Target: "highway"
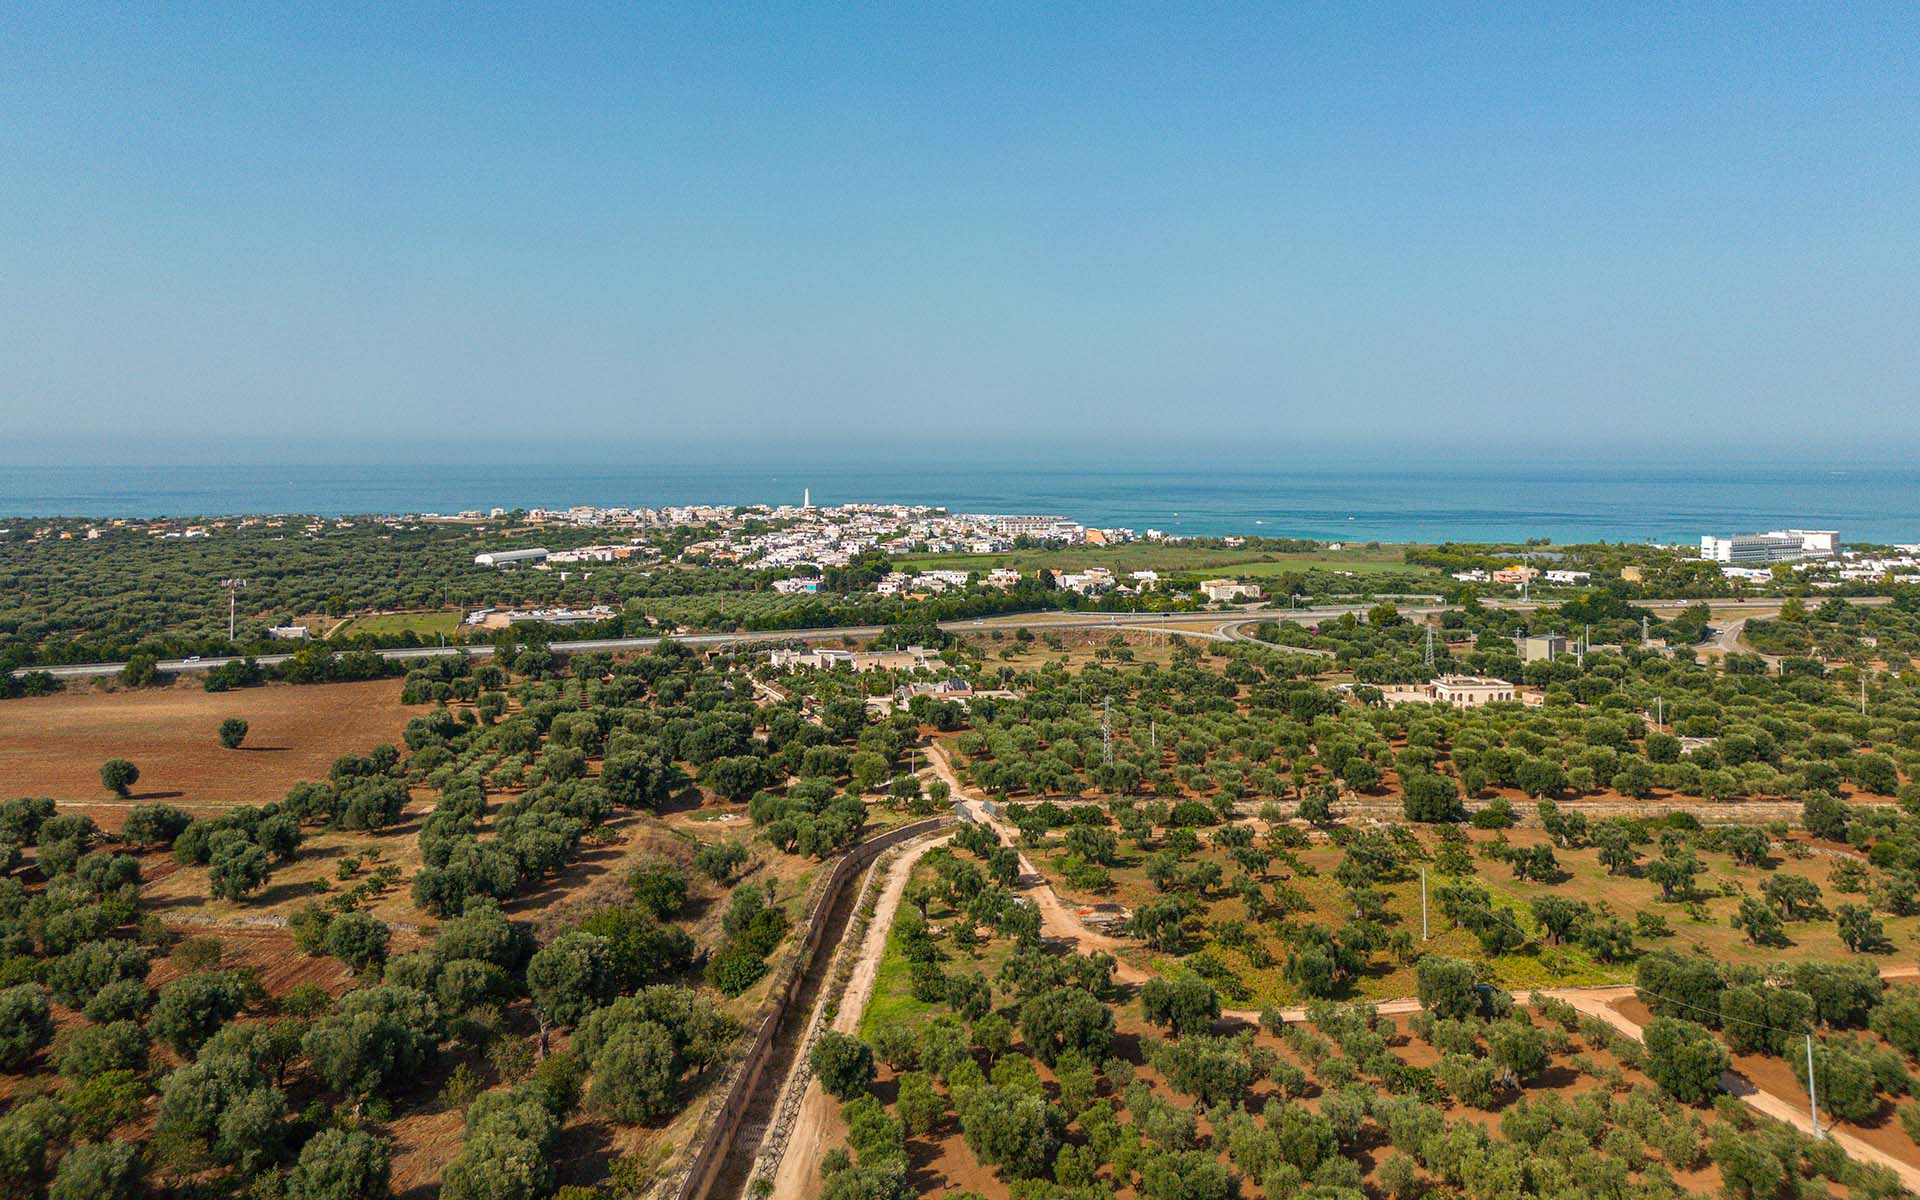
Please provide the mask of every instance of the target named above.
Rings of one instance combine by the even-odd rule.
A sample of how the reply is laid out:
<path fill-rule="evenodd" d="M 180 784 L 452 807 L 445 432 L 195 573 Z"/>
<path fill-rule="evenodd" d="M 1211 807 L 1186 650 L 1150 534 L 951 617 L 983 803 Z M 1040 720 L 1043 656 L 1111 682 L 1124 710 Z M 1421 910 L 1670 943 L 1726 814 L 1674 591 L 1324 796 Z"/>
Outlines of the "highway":
<path fill-rule="evenodd" d="M 1252 640 L 1243 627 L 1267 620 L 1313 621 L 1366 612 L 1375 602 L 1295 608 L 1245 608 L 1232 615 L 1197 613 L 1047 613 L 957 620 L 939 623 L 943 630 L 960 633 L 1023 628 L 1034 631 L 1097 628 L 1169 633 L 1218 641 Z M 688 634 L 670 639 L 694 647 L 763 642 L 875 637 L 885 631 L 883 626 L 871 625 L 797 630 Z M 645 650 L 664 640 L 657 636 L 549 642 L 548 648 L 559 654 Z M 428 659 L 452 654 L 484 659 L 495 654 L 491 642 L 455 646 L 391 648 L 373 651 L 388 660 Z M 57 679 L 81 679 L 116 674 L 125 666 L 122 662 L 22 667 L 12 671 L 16 677 L 41 670 Z M 244 660 L 237 656 L 164 660 L 156 665 L 161 673 L 193 673 Z M 1431 603 L 1400 607 L 1405 616 L 1422 616 L 1456 610 L 1457 604 Z M 1482 601 L 1488 606 L 1528 612 L 1558 601 Z M 252 656 L 260 666 L 273 666 L 294 658 L 293 652 Z M 1693 600 L 1651 600 L 1639 602 L 1641 608 L 1682 608 Z M 1778 609 L 1779 601 L 1747 602 L 1754 616 Z M 1847 598 L 1854 603 L 1887 603 L 1886 597 Z"/>
<path fill-rule="evenodd" d="M 1368 605 L 1354 604 L 1290 610 L 1255 611 L 1216 622 L 1213 629 L 1187 628 L 1171 623 L 1209 614 L 1044 613 L 1030 616 L 965 619 L 940 623 L 940 628 L 953 633 L 984 632 L 994 629 L 1071 630 L 1094 628 L 1162 632 L 1220 640 L 1246 640 L 1236 633 L 1241 626 L 1267 620 L 1286 619 L 1308 621 L 1365 611 Z M 829 640 L 876 637 L 887 627 L 869 625 L 795 630 L 716 633 L 678 635 L 669 640 L 693 647 L 799 640 Z M 452 655 L 480 658 L 492 657 L 496 648 L 489 642 L 462 645 L 392 648 L 373 651 L 388 660 L 424 659 Z M 548 642 L 548 648 L 559 654 L 645 650 L 668 638 L 641 637 Z M 15 676 L 42 670 L 57 679 L 77 679 L 116 674 L 126 664 L 114 662 L 16 668 Z M 156 665 L 161 673 L 193 673 L 240 661 L 240 655 L 163 660 Z M 296 657 L 292 652 L 252 656 L 262 666 L 278 665 Z M 1411 613 L 1444 611 L 1445 606 L 1405 610 Z"/>

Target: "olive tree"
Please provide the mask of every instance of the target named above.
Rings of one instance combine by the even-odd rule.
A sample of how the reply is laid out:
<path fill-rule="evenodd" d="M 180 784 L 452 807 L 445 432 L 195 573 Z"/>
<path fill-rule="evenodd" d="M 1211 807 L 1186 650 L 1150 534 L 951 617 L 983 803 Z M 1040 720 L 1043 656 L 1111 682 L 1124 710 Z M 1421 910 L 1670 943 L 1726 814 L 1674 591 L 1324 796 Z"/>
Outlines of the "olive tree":
<path fill-rule="evenodd" d="M 130 844 L 169 846 L 191 822 L 192 818 L 183 810 L 169 804 L 151 803 L 136 806 L 130 810 L 122 829 L 122 837 Z"/>
<path fill-rule="evenodd" d="M 238 979 L 229 972 L 183 976 L 168 982 L 159 989 L 148 1025 L 149 1032 L 184 1057 L 192 1058 L 204 1043 L 245 1005 L 245 993 Z"/>
<path fill-rule="evenodd" d="M 266 850 L 253 842 L 238 830 L 226 830 L 216 835 L 210 851 L 208 883 L 212 897 L 237 902 L 266 884 L 270 871 L 270 860 Z"/>
<path fill-rule="evenodd" d="M 37 984 L 24 983 L 0 991 L 0 1070 L 18 1071 L 30 1062 L 34 1054 L 49 1043 L 53 1034 L 46 991 Z"/>
<path fill-rule="evenodd" d="M 874 1076 L 874 1058 L 872 1048 L 858 1038 L 833 1030 L 826 1030 L 816 1040 L 809 1057 L 809 1066 L 826 1091 L 842 1100 L 850 1100 L 865 1093 Z"/>
<path fill-rule="evenodd" d="M 145 948 L 128 941 L 104 938 L 85 943 L 46 964 L 45 979 L 57 1000 L 71 1007 L 83 1007 L 113 983 L 123 981 L 144 981 L 151 965 Z"/>
<path fill-rule="evenodd" d="M 137 766 L 128 759 L 114 758 L 106 761 L 100 768 L 100 780 L 107 789 L 124 798 L 129 796 L 132 785 L 136 783 L 140 777 L 140 772 Z"/>
<path fill-rule="evenodd" d="M 304 1037 L 303 1047 L 319 1077 L 338 1092 L 362 1098 L 378 1094 L 401 1080 L 416 1079 L 433 1056 L 441 1035 L 438 1005 L 423 991 L 408 987 L 383 985 L 354 991 L 341 998 L 332 1013 L 319 1019 Z"/>
<path fill-rule="evenodd" d="M 141 1146 L 133 1141 L 109 1141 L 83 1144 L 75 1147 L 62 1157 L 47 1195 L 49 1200 L 132 1200 L 144 1194 Z"/>
<path fill-rule="evenodd" d="M 467 1134 L 461 1149 L 442 1172 L 441 1200 L 540 1200 L 552 1193 L 555 1173 L 552 1157 L 553 1142 L 559 1131 L 559 1121 L 535 1096 L 517 1090 L 512 1093 L 490 1093 L 477 1098 L 467 1112 Z"/>
<path fill-rule="evenodd" d="M 0 1118 L 0 1186 L 11 1196 L 37 1196 L 46 1183 L 48 1150 L 65 1134 L 67 1122 L 61 1107 L 56 1101 L 44 1097 L 21 1101 Z"/>
<path fill-rule="evenodd" d="M 390 1153 L 387 1141 L 364 1132 L 328 1129 L 311 1138 L 302 1149 L 297 1162 L 287 1181 L 286 1200 L 382 1200 L 389 1195 Z"/>
<path fill-rule="evenodd" d="M 1004 1173 L 1015 1178 L 1033 1178 L 1044 1174 L 1048 1161 L 1059 1144 L 1065 1121 L 1060 1109 L 1026 1091 L 983 1085 L 963 1090 L 958 1099 L 959 1119 L 965 1141 L 982 1163 L 1000 1168 Z"/>
<path fill-rule="evenodd" d="M 610 944 L 605 938 L 576 930 L 562 934 L 532 956 L 525 975 L 536 1015 L 541 1024 L 543 1040 L 548 1027 L 575 1025 L 585 1014 L 613 999 L 618 981 L 617 964 Z"/>
<path fill-rule="evenodd" d="M 1814 1059 L 1818 1100 L 1832 1115 L 1856 1123 L 1867 1123 L 1878 1113 L 1881 1103 L 1874 1064 L 1865 1056 L 1843 1046 L 1821 1042 L 1816 1044 Z M 1799 1054 L 1789 1054 L 1789 1058 L 1796 1079 L 1804 1090 L 1808 1083 L 1806 1058 Z"/>
<path fill-rule="evenodd" d="M 140 1071 L 146 1068 L 149 1044 L 147 1032 L 135 1021 L 121 1020 L 102 1025 L 90 1025 L 74 1033 L 59 1049 L 57 1068 L 62 1077 L 72 1083 L 82 1083 L 110 1071 L 125 1070 Z"/>
<path fill-rule="evenodd" d="M 1659 1086 L 1684 1103 L 1700 1103 L 1718 1091 L 1720 1077 L 1730 1063 L 1728 1052 L 1705 1027 L 1693 1022 L 1671 1017 L 1655 1017 L 1645 1027 L 1644 1042 L 1648 1052 L 1647 1072 Z"/>
<path fill-rule="evenodd" d="M 655 1124 L 676 1111 L 681 1061 L 671 1033 L 661 1025 L 650 1020 L 617 1027 L 593 1057 L 593 1084 L 589 1101 L 594 1109 L 605 1112 L 624 1124 Z"/>
<path fill-rule="evenodd" d="M 1431 1016 L 1448 1019 L 1461 1019 L 1479 1011 L 1479 998 L 1475 969 L 1471 963 L 1438 955 L 1425 955 L 1416 964 L 1416 987 L 1418 999 L 1423 1009 Z"/>
<path fill-rule="evenodd" d="M 1220 1015 L 1219 997 L 1212 985 L 1197 977 L 1169 980 L 1156 977 L 1145 984 L 1141 994 L 1143 1013 L 1148 1022 L 1166 1027 L 1176 1033 L 1203 1032 L 1211 1028 Z"/>
<path fill-rule="evenodd" d="M 1066 1051 L 1076 1051 L 1092 1061 L 1104 1060 L 1111 1047 L 1115 1030 L 1113 1011 L 1088 992 L 1074 987 L 1055 987 L 1032 997 L 1020 1009 L 1020 1027 L 1028 1045 L 1041 1061 L 1051 1066 Z"/>
<path fill-rule="evenodd" d="M 331 921 L 326 928 L 325 941 L 328 952 L 357 973 L 385 960 L 391 932 L 385 923 L 367 913 L 355 911 L 343 914 Z"/>

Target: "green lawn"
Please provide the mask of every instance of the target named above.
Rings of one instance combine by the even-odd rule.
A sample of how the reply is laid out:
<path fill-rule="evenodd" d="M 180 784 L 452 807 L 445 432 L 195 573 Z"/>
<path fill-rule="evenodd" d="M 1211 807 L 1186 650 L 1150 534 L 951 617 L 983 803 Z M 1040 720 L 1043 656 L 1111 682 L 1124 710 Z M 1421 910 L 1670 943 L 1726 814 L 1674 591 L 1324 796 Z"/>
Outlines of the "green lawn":
<path fill-rule="evenodd" d="M 1253 577 L 1269 577 L 1316 568 L 1375 574 L 1390 572 L 1439 575 L 1434 569 L 1405 563 L 1403 544 L 1382 544 L 1374 548 L 1354 545 L 1335 551 L 1325 549 L 1296 553 L 1210 549 L 1141 542 L 1112 547 L 1085 547 L 1015 551 L 998 554 L 936 554 L 903 556 L 896 561 L 902 570 L 957 569 L 985 571 L 1004 566 L 1024 570 L 1046 568 L 1077 570 L 1102 565 L 1118 573 L 1151 568 L 1164 574 L 1212 572 Z"/>
<path fill-rule="evenodd" d="M 410 631 L 422 635 L 452 634 L 460 628 L 464 613 L 457 611 L 373 614 L 354 618 L 336 632 L 333 637 L 349 637 L 359 635 L 391 635 Z"/>
<path fill-rule="evenodd" d="M 870 1038 L 874 1028 L 897 1021 L 916 1027 L 948 1007 L 943 1003 L 929 1003 L 914 998 L 911 986 L 911 964 L 906 958 L 899 943 L 897 924 L 890 929 L 872 991 L 857 1030 L 861 1037 Z M 979 927 L 981 941 L 971 948 L 962 948 L 949 939 L 942 939 L 942 970 L 949 974 L 978 973 L 993 982 L 1012 949 L 1007 939 L 993 936 L 990 929 Z M 937 898 L 929 906 L 928 917 L 935 927 L 949 928 L 958 912 Z M 938 877 L 932 866 L 923 860 L 914 867 L 912 879 L 932 880 Z M 996 1003 L 1004 1003 L 1007 997 L 996 989 Z"/>
<path fill-rule="evenodd" d="M 896 1022 L 906 1022 L 917 1026 L 940 1006 L 919 1000 L 912 995 L 910 975 L 911 965 L 899 948 L 897 926 L 889 931 L 882 961 L 877 969 L 872 993 L 859 1022 L 858 1031 L 863 1038 L 870 1037 L 874 1028 Z"/>

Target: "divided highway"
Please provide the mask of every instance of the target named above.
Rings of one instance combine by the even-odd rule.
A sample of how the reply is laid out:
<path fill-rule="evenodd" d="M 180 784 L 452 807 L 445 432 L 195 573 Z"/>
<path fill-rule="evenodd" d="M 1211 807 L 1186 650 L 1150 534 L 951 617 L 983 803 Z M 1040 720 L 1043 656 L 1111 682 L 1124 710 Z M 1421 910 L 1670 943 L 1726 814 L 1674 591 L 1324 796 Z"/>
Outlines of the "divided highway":
<path fill-rule="evenodd" d="M 1311 622 L 1348 613 L 1364 613 L 1372 602 L 1297 608 L 1245 608 L 1232 615 L 1196 613 L 1051 613 L 955 620 L 939 623 L 949 632 L 981 632 L 994 628 L 1040 630 L 1097 628 L 1169 633 L 1211 640 L 1251 640 L 1242 631 L 1245 626 L 1268 620 Z M 680 635 L 672 639 L 688 646 L 712 646 L 758 642 L 874 637 L 885 631 L 881 625 L 794 630 Z M 550 642 L 548 647 L 558 654 L 642 650 L 658 644 L 662 637 L 643 637 Z M 457 653 L 476 658 L 492 657 L 495 648 L 488 642 L 438 647 L 405 647 L 373 651 L 390 660 L 426 659 Z M 16 676 L 42 670 L 59 680 L 114 675 L 126 664 L 116 662 L 22 667 L 11 672 Z M 168 659 L 157 664 L 162 673 L 192 673 L 243 660 L 238 656 Z M 1402 606 L 1404 615 L 1419 616 L 1455 610 L 1459 605 L 1432 603 Z M 1487 606 L 1529 611 L 1546 605 L 1545 601 L 1483 601 Z M 1670 609 L 1697 602 L 1692 600 L 1653 600 L 1639 602 L 1643 608 Z M 257 663 L 270 666 L 290 660 L 292 652 L 252 656 Z M 1778 610 L 1779 601 L 1749 603 L 1753 616 Z M 1856 597 L 1848 601 L 1866 604 L 1887 603 L 1887 597 Z"/>
<path fill-rule="evenodd" d="M 1188 614 L 1049 613 L 1030 617 L 995 617 L 942 622 L 939 627 L 950 632 L 983 632 L 993 628 L 1040 630 L 1099 628 L 1161 632 L 1231 641 L 1228 630 L 1259 621 L 1279 619 L 1309 620 L 1365 611 L 1366 605 L 1346 605 L 1308 609 L 1264 611 L 1215 623 L 1214 628 L 1182 628 L 1168 622 L 1192 617 Z M 689 646 L 714 646 L 743 643 L 875 637 L 885 631 L 885 626 L 869 625 L 792 630 L 677 635 L 670 640 Z M 460 645 L 392 648 L 373 651 L 388 660 L 423 659 L 455 654 L 476 658 L 492 657 L 495 649 L 491 642 Z M 656 636 L 550 642 L 547 648 L 561 654 L 648 649 L 665 639 Z M 125 663 L 94 663 L 18 668 L 13 675 L 43 671 L 61 680 L 116 674 Z M 162 673 L 190 673 L 244 660 L 240 655 L 164 660 L 156 665 Z M 295 657 L 291 652 L 252 656 L 263 667 L 285 662 Z M 1441 611 L 1443 606 L 1405 610 L 1410 613 Z"/>

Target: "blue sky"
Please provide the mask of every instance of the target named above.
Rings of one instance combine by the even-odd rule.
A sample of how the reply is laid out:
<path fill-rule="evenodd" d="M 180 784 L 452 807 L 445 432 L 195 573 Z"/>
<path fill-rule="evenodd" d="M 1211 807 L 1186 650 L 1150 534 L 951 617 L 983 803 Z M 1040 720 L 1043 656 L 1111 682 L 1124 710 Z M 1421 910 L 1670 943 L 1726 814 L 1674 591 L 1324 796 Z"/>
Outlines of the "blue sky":
<path fill-rule="evenodd" d="M 118 5 L 0 4 L 0 416 L 22 441 L 109 437 L 578 439 L 597 448 L 748 439 L 806 448 L 837 440 L 987 439 L 1010 427 L 1041 439 L 1189 440 L 1278 455 L 1299 441 L 1530 442 L 1920 445 L 1920 8 L 1912 5 L 1279 6 L 1077 5 L 426 6 Z"/>

